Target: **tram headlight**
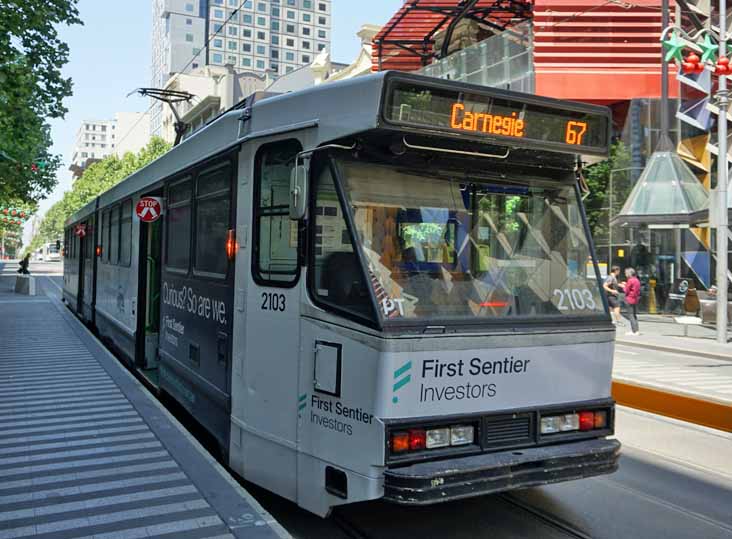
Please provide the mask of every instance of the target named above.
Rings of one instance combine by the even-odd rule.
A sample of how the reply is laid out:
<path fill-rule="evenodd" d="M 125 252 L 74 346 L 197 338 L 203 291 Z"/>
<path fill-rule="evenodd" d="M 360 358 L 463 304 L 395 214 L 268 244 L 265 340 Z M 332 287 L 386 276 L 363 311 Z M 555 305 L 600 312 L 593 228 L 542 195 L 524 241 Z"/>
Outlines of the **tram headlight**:
<path fill-rule="evenodd" d="M 453 426 L 450 430 L 450 445 L 454 446 L 470 444 L 474 443 L 474 426 L 463 425 L 461 426 Z"/>
<path fill-rule="evenodd" d="M 541 427 L 540 425 L 541 434 L 550 434 L 560 432 L 561 418 L 560 416 L 553 416 L 549 417 L 542 417 L 541 420 Z"/>
<path fill-rule="evenodd" d="M 442 447 L 446 447 L 450 445 L 450 428 L 438 428 L 436 429 L 431 429 L 426 431 L 426 447 L 429 449 Z"/>

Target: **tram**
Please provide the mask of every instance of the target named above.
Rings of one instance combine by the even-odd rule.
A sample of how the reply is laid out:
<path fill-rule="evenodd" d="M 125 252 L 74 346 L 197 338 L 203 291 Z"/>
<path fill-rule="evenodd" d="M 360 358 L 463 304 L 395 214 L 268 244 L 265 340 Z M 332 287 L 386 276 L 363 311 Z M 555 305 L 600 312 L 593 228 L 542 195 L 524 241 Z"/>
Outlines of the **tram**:
<path fill-rule="evenodd" d="M 373 499 L 421 505 L 615 472 L 621 443 L 614 439 L 614 403 L 610 395 L 614 336 L 579 189 L 582 166 L 608 156 L 611 117 L 607 108 L 394 72 L 384 72 L 293 93 L 249 99 L 87 205 L 66 222 L 63 300 L 106 341 L 127 365 L 184 408 L 216 440 L 231 470 L 323 517 L 338 505 Z M 153 200 L 160 204 L 154 215 L 137 216 Z"/>

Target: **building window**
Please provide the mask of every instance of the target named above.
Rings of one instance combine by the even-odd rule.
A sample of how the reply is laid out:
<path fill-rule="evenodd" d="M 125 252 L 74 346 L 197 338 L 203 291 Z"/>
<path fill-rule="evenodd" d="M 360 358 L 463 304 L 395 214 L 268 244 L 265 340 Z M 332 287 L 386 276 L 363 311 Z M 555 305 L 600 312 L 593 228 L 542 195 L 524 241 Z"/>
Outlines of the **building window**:
<path fill-rule="evenodd" d="M 189 12 L 193 12 L 194 10 L 194 4 L 190 3 L 186 3 L 185 6 L 185 11 Z"/>
<path fill-rule="evenodd" d="M 308 36 L 311 35 L 311 32 L 309 27 L 302 27 L 302 33 L 304 36 Z"/>
<path fill-rule="evenodd" d="M 193 34 L 189 33 L 187 33 L 186 32 L 185 37 L 186 42 L 193 42 L 194 37 Z"/>
<path fill-rule="evenodd" d="M 297 251 L 297 245 L 293 245 L 291 239 L 298 223 L 289 219 L 288 209 L 290 174 L 293 168 L 296 156 L 303 148 L 297 140 L 288 140 L 265 145 L 261 148 L 256 159 L 254 238 L 253 274 L 256 280 L 270 285 L 291 286 L 297 281 L 299 269 Z"/>
<path fill-rule="evenodd" d="M 295 70 L 294 69 L 292 66 L 287 66 L 286 69 L 286 73 L 289 73 Z"/>
<path fill-rule="evenodd" d="M 306 63 L 304 64 L 310 63 L 310 56 L 308 55 L 302 55 L 302 63 Z"/>
<path fill-rule="evenodd" d="M 232 36 L 236 36 L 238 35 L 238 31 L 236 26 L 229 26 L 228 29 L 228 35 Z"/>
<path fill-rule="evenodd" d="M 290 6 L 296 6 L 296 0 L 287 0 L 287 5 Z"/>
<path fill-rule="evenodd" d="M 294 39 L 288 38 L 286 40 L 286 46 L 293 47 L 294 47 Z"/>
<path fill-rule="evenodd" d="M 227 63 L 232 65 L 232 66 L 236 65 L 237 57 L 232 55 L 229 55 L 227 58 Z"/>
<path fill-rule="evenodd" d="M 270 67 L 274 72 L 278 72 L 279 71 L 278 64 L 274 63 L 271 63 Z"/>
<path fill-rule="evenodd" d="M 223 0 L 213 0 L 213 3 L 216 5 L 224 5 L 224 4 Z"/>
<path fill-rule="evenodd" d="M 199 48 L 195 48 L 195 46 L 192 50 L 193 55 L 194 57 L 199 55 L 201 51 L 201 49 Z"/>
<path fill-rule="evenodd" d="M 250 58 L 242 58 L 241 61 L 242 66 L 251 67 L 251 63 L 252 63 Z"/>
<path fill-rule="evenodd" d="M 167 266 L 187 273 L 190 257 L 191 207 L 192 183 L 189 179 L 170 186 L 168 192 L 168 200 L 167 223 L 166 262 Z"/>
<path fill-rule="evenodd" d="M 274 45 L 279 45 L 279 36 L 275 35 L 271 35 L 271 43 Z"/>
<path fill-rule="evenodd" d="M 266 19 L 263 17 L 257 17 L 257 25 L 260 26 L 266 26 Z"/>
<path fill-rule="evenodd" d="M 265 67 L 265 62 L 262 60 L 257 60 L 256 63 L 256 67 L 259 69 L 264 69 Z"/>
<path fill-rule="evenodd" d="M 311 43 L 307 41 L 303 41 L 302 44 L 302 48 L 306 50 L 309 50 L 311 47 Z"/>
<path fill-rule="evenodd" d="M 326 31 L 324 30 L 318 30 L 318 38 L 325 39 L 326 39 Z"/>
<path fill-rule="evenodd" d="M 192 62 L 192 69 L 197 69 L 199 66 L 199 64 L 194 62 L 193 64 Z M 113 145 L 112 145 L 113 147 L 115 146 Z"/>
<path fill-rule="evenodd" d="M 271 21 L 271 30 L 273 31 L 277 31 L 277 33 L 280 29 L 280 25 L 279 21 L 273 21 L 275 20 Z"/>
<path fill-rule="evenodd" d="M 266 41 L 266 33 L 261 31 L 260 31 L 258 32 L 257 33 L 257 39 L 261 41 Z"/>
<path fill-rule="evenodd" d="M 278 59 L 279 57 L 279 51 L 274 49 L 270 51 L 270 57 L 274 59 Z"/>
<path fill-rule="evenodd" d="M 272 7 L 271 10 L 271 15 L 274 17 L 279 17 L 280 15 L 280 9 L 276 7 Z"/>
<path fill-rule="evenodd" d="M 251 43 L 242 43 L 242 52 L 251 53 L 252 49 L 252 47 Z"/>
<path fill-rule="evenodd" d="M 303 13 L 302 16 L 302 21 L 305 22 L 310 23 L 312 18 L 310 14 L 306 13 Z"/>
<path fill-rule="evenodd" d="M 252 24 L 253 20 L 253 16 L 250 14 L 244 14 L 243 13 L 242 18 L 243 23 L 248 24 Z"/>
<path fill-rule="evenodd" d="M 251 38 L 252 36 L 252 31 L 249 29 L 242 29 L 242 37 L 247 38 Z"/>
<path fill-rule="evenodd" d="M 326 25 L 327 24 L 327 20 L 326 17 L 322 17 L 322 16 L 318 18 L 318 24 L 322 25 Z"/>
<path fill-rule="evenodd" d="M 289 51 L 285 53 L 285 59 L 288 61 L 294 62 L 295 60 L 295 56 L 293 52 L 289 52 Z"/>
<path fill-rule="evenodd" d="M 237 49 L 237 42 L 235 41 L 230 41 L 229 40 L 228 45 L 229 50 L 236 51 Z"/>
<path fill-rule="evenodd" d="M 261 45 L 257 45 L 256 49 L 256 53 L 259 55 L 263 55 L 262 56 L 266 54 L 266 51 L 265 46 Z"/>
<path fill-rule="evenodd" d="M 192 24 L 192 19 L 188 18 L 185 19 L 186 25 L 191 26 Z"/>
<path fill-rule="evenodd" d="M 266 12 L 266 4 L 263 2 L 258 2 L 257 7 L 257 11 L 262 12 Z"/>
<path fill-rule="evenodd" d="M 220 64 L 224 63 L 223 62 L 223 58 L 222 54 L 218 53 L 214 53 L 213 56 L 213 63 Z"/>
<path fill-rule="evenodd" d="M 326 12 L 327 10 L 327 5 L 324 3 L 319 3 L 318 6 L 319 11 Z"/>
<path fill-rule="evenodd" d="M 293 11 L 288 10 L 286 14 L 286 18 L 292 20 L 296 19 L 295 18 L 295 12 Z"/>
<path fill-rule="evenodd" d="M 326 45 L 322 43 L 319 43 L 317 49 L 319 52 L 325 49 L 326 47 Z"/>
<path fill-rule="evenodd" d="M 306 9 L 312 9 L 312 1 L 310 0 L 303 0 L 303 8 Z"/>
<path fill-rule="evenodd" d="M 221 31 L 222 27 L 223 26 L 219 23 L 214 23 L 213 27 L 214 31 L 214 33 L 217 33 Z"/>
<path fill-rule="evenodd" d="M 213 40 L 213 46 L 217 48 L 223 48 L 223 39 L 217 38 Z"/>
<path fill-rule="evenodd" d="M 224 17 L 224 11 L 220 9 L 215 9 L 214 12 L 214 17 L 219 19 L 223 19 Z"/>
<path fill-rule="evenodd" d="M 291 24 L 287 24 L 286 27 L 286 32 L 289 33 L 294 34 L 295 32 L 295 25 Z"/>

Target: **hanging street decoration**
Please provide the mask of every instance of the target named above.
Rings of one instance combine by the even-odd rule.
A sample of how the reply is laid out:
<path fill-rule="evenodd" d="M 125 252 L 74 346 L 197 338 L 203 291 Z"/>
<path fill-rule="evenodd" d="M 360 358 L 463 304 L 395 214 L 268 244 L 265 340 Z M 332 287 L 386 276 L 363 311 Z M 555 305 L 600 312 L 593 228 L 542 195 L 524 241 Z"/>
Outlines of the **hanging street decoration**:
<path fill-rule="evenodd" d="M 683 29 L 672 25 L 663 31 L 660 38 L 663 48 L 666 52 L 664 59 L 667 62 L 674 62 L 679 66 L 682 73 L 687 74 L 695 73 L 699 74 L 708 68 L 715 76 L 723 76 L 732 75 L 732 69 L 729 58 L 723 57 L 718 57 L 719 45 L 711 31 L 704 28 L 692 36 L 688 35 Z M 690 49 L 691 52 L 684 56 L 684 49 Z M 703 40 L 698 40 L 703 33 Z"/>
<path fill-rule="evenodd" d="M 665 61 L 670 63 L 673 59 L 679 62 L 679 63 L 683 61 L 683 57 L 682 50 L 686 47 L 686 43 L 682 40 L 680 40 L 677 33 L 673 32 L 670 39 L 662 40 L 663 47 L 666 51 Z"/>
<path fill-rule="evenodd" d="M 22 225 L 30 216 L 29 212 L 25 209 L 5 206 L 0 206 L 0 224 L 11 225 Z"/>
<path fill-rule="evenodd" d="M 719 45 L 713 42 L 708 34 L 705 34 L 703 43 L 698 44 L 702 51 L 701 62 L 714 62 L 715 58 L 716 58 Z"/>

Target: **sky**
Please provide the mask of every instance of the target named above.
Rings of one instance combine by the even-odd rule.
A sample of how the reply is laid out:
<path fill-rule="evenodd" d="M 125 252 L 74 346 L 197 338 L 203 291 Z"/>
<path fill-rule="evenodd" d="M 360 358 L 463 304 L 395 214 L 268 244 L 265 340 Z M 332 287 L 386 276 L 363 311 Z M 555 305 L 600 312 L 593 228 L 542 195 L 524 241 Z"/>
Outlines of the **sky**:
<path fill-rule="evenodd" d="M 151 0 L 79 0 L 79 10 L 84 26 L 59 27 L 59 35 L 70 47 L 69 63 L 62 69 L 63 75 L 73 79 L 73 95 L 64 101 L 68 111 L 64 119 L 51 121 L 53 145 L 51 152 L 62 156 L 63 164 L 58 174 L 59 183 L 53 193 L 39 204 L 41 215 L 71 187 L 71 174 L 68 170 L 70 156 L 77 130 L 84 120 L 110 119 L 118 112 L 147 110 L 149 103 L 147 99 L 136 95 L 126 96 L 141 86 L 149 86 L 151 57 L 152 9 Z M 399 8 L 404 0 L 332 0 L 332 60 L 345 63 L 353 61 L 358 53 L 360 42 L 356 34 L 363 23 L 384 24 Z M 25 228 L 24 241 L 26 245 L 30 240 L 30 221 Z"/>

